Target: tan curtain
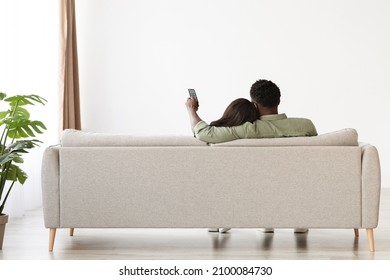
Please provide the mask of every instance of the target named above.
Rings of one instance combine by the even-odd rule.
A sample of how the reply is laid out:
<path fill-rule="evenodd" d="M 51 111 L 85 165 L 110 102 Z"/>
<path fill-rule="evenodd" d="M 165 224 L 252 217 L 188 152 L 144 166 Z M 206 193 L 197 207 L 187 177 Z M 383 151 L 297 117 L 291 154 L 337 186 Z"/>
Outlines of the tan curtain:
<path fill-rule="evenodd" d="M 61 130 L 69 128 L 77 129 L 81 129 L 80 109 L 79 86 L 78 60 L 77 51 L 75 6 L 74 0 L 60 0 L 60 91 L 61 125 L 60 123 Z"/>

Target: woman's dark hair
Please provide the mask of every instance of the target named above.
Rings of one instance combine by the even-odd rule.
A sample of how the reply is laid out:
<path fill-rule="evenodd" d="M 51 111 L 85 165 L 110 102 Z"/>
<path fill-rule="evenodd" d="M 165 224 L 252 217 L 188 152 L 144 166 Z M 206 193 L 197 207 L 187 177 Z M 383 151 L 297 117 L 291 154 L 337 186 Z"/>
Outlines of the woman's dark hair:
<path fill-rule="evenodd" d="M 243 124 L 246 122 L 253 122 L 259 119 L 259 114 L 257 109 L 253 103 L 248 100 L 244 98 L 239 98 L 230 103 L 230 104 L 226 109 L 221 118 L 217 120 L 210 123 L 211 126 L 219 126 L 217 127 L 226 126 L 226 127 L 237 126 Z"/>
<path fill-rule="evenodd" d="M 276 84 L 271 81 L 262 79 L 255 82 L 251 87 L 250 91 L 250 95 L 253 101 L 265 107 L 270 108 L 277 107 L 280 103 L 280 90 Z"/>

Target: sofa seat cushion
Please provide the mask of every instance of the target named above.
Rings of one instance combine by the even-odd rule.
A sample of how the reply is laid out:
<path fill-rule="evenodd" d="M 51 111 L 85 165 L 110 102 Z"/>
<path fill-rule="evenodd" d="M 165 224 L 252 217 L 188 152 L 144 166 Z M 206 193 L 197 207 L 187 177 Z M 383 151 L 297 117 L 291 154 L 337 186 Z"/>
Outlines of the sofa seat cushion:
<path fill-rule="evenodd" d="M 322 134 L 317 136 L 305 137 L 295 137 L 273 138 L 249 139 L 241 139 L 223 143 L 215 144 L 210 144 L 213 146 L 258 146 L 262 147 L 267 146 L 358 146 L 358 135 L 356 130 L 351 128 L 347 128 L 338 131 Z"/>
<path fill-rule="evenodd" d="M 64 147 L 115 147 L 138 146 L 207 146 L 207 144 L 191 136 L 167 136 L 169 135 L 161 136 L 138 136 L 123 134 L 118 134 L 98 133 L 88 132 L 71 129 L 67 129 L 62 132 L 61 139 L 61 145 Z"/>

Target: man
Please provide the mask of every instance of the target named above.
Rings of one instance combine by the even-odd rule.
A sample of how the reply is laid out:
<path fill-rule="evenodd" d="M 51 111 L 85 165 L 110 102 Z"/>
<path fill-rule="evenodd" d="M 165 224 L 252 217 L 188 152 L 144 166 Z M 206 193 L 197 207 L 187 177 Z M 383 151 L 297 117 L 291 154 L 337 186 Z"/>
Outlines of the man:
<path fill-rule="evenodd" d="M 302 118 L 287 118 L 286 114 L 278 114 L 278 108 L 280 101 L 280 90 L 276 84 L 268 80 L 261 79 L 257 81 L 251 86 L 250 93 L 251 100 L 259 113 L 260 119 L 252 123 L 248 122 L 240 126 L 228 127 L 219 127 L 211 126 L 201 120 L 197 113 L 198 107 L 198 102 L 192 98 L 188 98 L 186 104 L 190 119 L 191 126 L 195 136 L 200 140 L 210 143 L 220 143 L 245 138 L 267 138 L 288 137 L 311 136 L 316 136 L 317 132 L 315 126 L 310 120 Z M 307 229 L 295 229 L 295 233 L 302 233 L 307 232 Z M 223 233 L 228 232 L 228 228 L 223 228 L 219 231 Z M 273 229 L 265 229 L 265 232 L 273 233 Z M 210 229 L 210 231 L 218 231 L 218 229 Z"/>
<path fill-rule="evenodd" d="M 252 123 L 248 122 L 242 125 L 233 127 L 217 127 L 211 126 L 201 120 L 197 113 L 198 105 L 197 101 L 193 98 L 189 98 L 186 103 L 190 119 L 192 129 L 195 135 L 199 140 L 211 143 L 220 143 L 245 138 L 266 138 L 287 137 L 310 136 L 317 136 L 316 128 L 310 120 L 302 118 L 287 118 L 286 114 L 278 114 L 278 106 L 280 102 L 280 91 L 276 84 L 271 81 L 265 80 L 258 80 L 252 86 L 250 90 L 251 99 L 260 114 L 260 119 Z"/>

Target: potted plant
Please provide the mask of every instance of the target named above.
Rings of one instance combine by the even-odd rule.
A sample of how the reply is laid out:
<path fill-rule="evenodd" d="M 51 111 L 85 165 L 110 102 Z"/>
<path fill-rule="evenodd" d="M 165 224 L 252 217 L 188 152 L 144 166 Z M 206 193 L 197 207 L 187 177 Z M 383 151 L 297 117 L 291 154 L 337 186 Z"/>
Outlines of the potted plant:
<path fill-rule="evenodd" d="M 32 139 L 36 133 L 43 134 L 42 130 L 46 130 L 45 125 L 40 121 L 30 120 L 30 113 L 24 106 L 39 104 L 45 105 L 47 101 L 43 98 L 37 95 L 17 95 L 6 98 L 6 94 L 0 91 L 0 102 L 6 105 L 6 111 L 0 111 L 0 201 L 0 249 L 2 249 L 4 235 L 5 225 L 8 221 L 8 215 L 3 213 L 4 207 L 11 191 L 16 183 L 24 184 L 28 176 L 19 166 L 24 162 L 22 156 L 31 149 L 37 146 L 40 141 L 36 139 Z M 2 105 L 0 110 L 4 110 Z"/>

